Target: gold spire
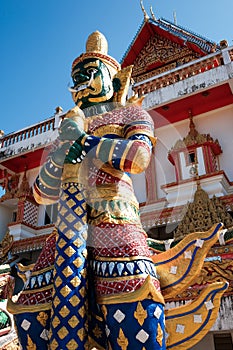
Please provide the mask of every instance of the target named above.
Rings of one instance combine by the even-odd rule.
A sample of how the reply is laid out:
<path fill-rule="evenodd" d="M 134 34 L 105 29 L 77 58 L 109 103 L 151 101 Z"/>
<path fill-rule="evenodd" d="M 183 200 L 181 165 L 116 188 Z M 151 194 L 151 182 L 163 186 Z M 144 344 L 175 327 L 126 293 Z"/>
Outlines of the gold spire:
<path fill-rule="evenodd" d="M 215 140 L 209 135 L 211 134 L 200 134 L 196 129 L 193 119 L 192 111 L 190 110 L 188 111 L 190 123 L 189 124 L 189 131 L 187 136 L 182 139 L 177 140 L 175 144 L 171 149 L 169 152 L 170 153 L 177 150 L 194 145 L 201 144 L 208 142 L 214 144 L 220 149 L 220 154 L 221 152 L 221 148 L 217 139 Z"/>
<path fill-rule="evenodd" d="M 155 16 L 151 5 L 150 10 L 151 16 L 154 21 L 156 21 L 157 20 Z"/>
<path fill-rule="evenodd" d="M 143 4 L 143 0 L 140 0 L 140 3 L 142 11 L 144 15 L 144 20 L 146 23 L 149 19 L 149 17 L 145 9 Z"/>
<path fill-rule="evenodd" d="M 196 129 L 195 125 L 193 121 L 193 117 L 192 112 L 193 111 L 189 110 L 189 117 L 190 121 L 189 128 L 190 130 L 188 135 L 194 139 L 196 139 L 196 138 L 198 134 L 198 133 Z"/>

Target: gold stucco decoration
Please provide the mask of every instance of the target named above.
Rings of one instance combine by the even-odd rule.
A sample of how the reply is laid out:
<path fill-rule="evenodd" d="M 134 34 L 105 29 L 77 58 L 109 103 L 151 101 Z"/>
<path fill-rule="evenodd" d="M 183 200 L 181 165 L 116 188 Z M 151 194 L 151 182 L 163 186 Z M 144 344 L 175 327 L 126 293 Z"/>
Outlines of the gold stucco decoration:
<path fill-rule="evenodd" d="M 102 336 L 102 332 L 98 325 L 96 324 L 95 328 L 93 329 L 93 333 L 97 339 L 101 337 Z"/>
<path fill-rule="evenodd" d="M 56 296 L 54 299 L 54 305 L 57 306 L 60 304 L 60 299 Z"/>
<path fill-rule="evenodd" d="M 138 322 L 141 326 L 142 326 L 144 322 L 147 317 L 147 312 L 143 307 L 141 303 L 142 302 L 138 302 L 136 310 L 134 313 L 135 320 L 136 318 Z"/>
<path fill-rule="evenodd" d="M 73 270 L 69 267 L 71 266 L 66 266 L 68 267 L 64 268 L 62 272 L 63 274 L 66 278 L 72 275 L 73 274 Z"/>
<path fill-rule="evenodd" d="M 56 261 L 57 265 L 59 266 L 63 263 L 65 259 L 61 256 L 58 256 L 57 260 Z"/>
<path fill-rule="evenodd" d="M 79 331 L 77 333 L 81 341 L 83 341 L 86 335 L 86 332 L 84 328 L 83 328 L 79 329 Z"/>
<path fill-rule="evenodd" d="M 56 340 L 54 338 L 50 345 L 51 350 L 55 350 L 58 349 L 58 344 Z"/>
<path fill-rule="evenodd" d="M 37 348 L 35 343 L 33 343 L 33 342 L 29 335 L 27 335 L 27 340 L 28 338 L 27 344 L 27 348 L 25 349 L 30 350 L 36 350 L 36 348 Z"/>
<path fill-rule="evenodd" d="M 65 318 L 69 315 L 70 311 L 67 306 L 63 306 L 59 312 L 60 315 L 64 318 Z"/>
<path fill-rule="evenodd" d="M 69 247 L 65 249 L 64 253 L 69 257 L 73 256 L 75 254 L 75 250 L 70 246 Z M 77 266 L 78 267 L 81 265 Z"/>
<path fill-rule="evenodd" d="M 73 261 L 73 264 L 78 268 L 83 264 L 83 260 L 79 257 L 77 258 Z"/>
<path fill-rule="evenodd" d="M 68 332 L 67 328 L 63 326 L 58 332 L 58 335 L 60 339 L 64 339 L 68 334 Z"/>
<path fill-rule="evenodd" d="M 221 200 L 218 197 L 214 196 L 210 199 L 207 193 L 201 187 L 199 183 L 197 189 L 194 196 L 194 201 L 188 204 L 187 211 L 184 217 L 181 221 L 174 233 L 174 239 L 179 240 L 189 233 L 200 231 L 206 231 L 210 229 L 210 227 L 219 222 L 222 222 L 226 228 L 233 227 L 233 220 L 231 216 L 227 211 Z"/>
<path fill-rule="evenodd" d="M 77 306 L 80 301 L 80 299 L 75 295 L 70 298 L 70 302 L 72 306 Z"/>
<path fill-rule="evenodd" d="M 101 310 L 104 316 L 104 317 L 106 321 L 107 313 L 108 313 L 107 309 L 105 305 L 102 305 L 101 308 Z"/>
<path fill-rule="evenodd" d="M 53 327 L 55 328 L 60 325 L 60 321 L 58 317 L 57 316 L 55 317 L 54 318 L 52 322 Z"/>
<path fill-rule="evenodd" d="M 48 314 L 44 312 L 40 312 L 38 316 L 37 317 L 38 322 L 44 327 L 46 326 L 46 323 L 48 318 Z"/>
<path fill-rule="evenodd" d="M 61 285 L 62 281 L 60 277 L 59 276 L 55 279 L 55 283 L 56 287 L 59 287 Z"/>
<path fill-rule="evenodd" d="M 171 150 L 170 152 L 172 151 L 181 149 L 194 145 L 202 144 L 207 142 L 216 144 L 221 150 L 218 139 L 214 140 L 210 135 L 211 134 L 200 134 L 196 129 L 196 127 L 193 120 L 192 112 L 190 110 L 189 112 L 189 117 L 190 121 L 189 126 L 189 131 L 188 135 L 181 140 L 181 139 L 176 142 L 174 146 Z"/>
<path fill-rule="evenodd" d="M 66 344 L 67 348 L 67 349 L 72 350 L 79 348 L 78 347 L 78 343 L 73 339 Z"/>
<path fill-rule="evenodd" d="M 79 277 L 77 276 L 76 276 L 70 281 L 71 283 L 74 287 L 78 287 L 80 285 L 81 281 Z"/>
<path fill-rule="evenodd" d="M 133 67 L 132 65 L 118 71 L 114 78 L 118 78 L 120 80 L 121 84 L 120 90 L 114 95 L 114 102 L 117 102 L 123 105 L 125 104 L 131 80 L 131 76 Z"/>
<path fill-rule="evenodd" d="M 74 328 L 79 324 L 79 320 L 78 319 L 75 315 L 71 317 L 68 322 L 72 328 Z"/>
<path fill-rule="evenodd" d="M 161 327 L 159 323 L 158 322 L 157 333 L 156 339 L 160 346 L 162 347 L 163 337 L 163 332 Z"/>
<path fill-rule="evenodd" d="M 78 312 L 82 318 L 85 316 L 85 308 L 83 305 L 79 310 Z"/>
<path fill-rule="evenodd" d="M 0 243 L 0 259 L 3 259 L 7 254 L 11 248 L 14 240 L 12 234 L 11 236 L 8 229 L 3 239 Z"/>
<path fill-rule="evenodd" d="M 128 345 L 129 343 L 127 338 L 124 334 L 122 329 L 120 327 L 119 334 L 119 335 L 117 339 L 117 342 L 121 349 L 122 350 L 127 350 Z"/>
<path fill-rule="evenodd" d="M 63 297 L 67 297 L 71 291 L 71 290 L 68 286 L 64 286 L 61 290 L 61 293 Z"/>

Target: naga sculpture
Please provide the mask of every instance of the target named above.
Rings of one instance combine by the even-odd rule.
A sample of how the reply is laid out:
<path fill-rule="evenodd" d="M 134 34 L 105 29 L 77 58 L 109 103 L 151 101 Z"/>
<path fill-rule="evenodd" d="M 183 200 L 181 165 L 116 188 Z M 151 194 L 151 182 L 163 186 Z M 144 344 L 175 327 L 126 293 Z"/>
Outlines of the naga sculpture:
<path fill-rule="evenodd" d="M 19 264 L 18 268 L 26 283 L 17 301 L 8 300 L 8 310 L 14 314 L 22 349 L 81 349 L 144 350 L 187 349 L 203 337 L 215 321 L 221 296 L 227 287 L 227 283 L 221 282 L 209 286 L 197 300 L 180 308 L 164 311 L 165 300 L 173 297 L 188 287 L 199 273 L 208 250 L 216 241 L 222 225 L 217 223 L 210 231 L 190 234 L 176 246 L 166 252 L 155 255 L 148 245 L 147 236 L 142 227 L 139 216 L 139 206 L 135 196 L 130 175 L 143 172 L 149 164 L 152 149 L 156 142 L 153 122 L 149 114 L 141 108 L 141 99 L 126 100 L 132 68 L 121 69 L 119 63 L 107 53 L 107 41 L 101 33 L 95 32 L 90 35 L 87 41 L 86 52 L 75 59 L 72 65 L 72 96 L 76 106 L 67 112 L 60 126 L 56 147 L 42 167 L 34 185 L 34 195 L 38 203 L 49 204 L 59 201 L 56 229 L 48 239 L 37 262 L 30 269 Z"/>

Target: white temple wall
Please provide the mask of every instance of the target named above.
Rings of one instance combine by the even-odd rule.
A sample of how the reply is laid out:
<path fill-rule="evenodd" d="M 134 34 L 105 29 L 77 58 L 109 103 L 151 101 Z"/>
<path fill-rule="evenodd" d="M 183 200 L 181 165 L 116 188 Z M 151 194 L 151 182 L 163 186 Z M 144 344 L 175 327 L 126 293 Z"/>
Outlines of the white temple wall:
<path fill-rule="evenodd" d="M 210 133 L 210 135 L 214 140 L 218 139 L 223 152 L 219 157 L 220 169 L 225 171 L 226 174 L 230 181 L 233 181 L 233 165 L 232 167 L 233 157 L 232 153 L 233 147 L 233 105 L 232 105 L 195 117 L 194 120 L 198 132 L 203 133 Z"/>
<path fill-rule="evenodd" d="M 27 171 L 27 178 L 30 186 L 31 188 L 39 172 L 39 167 L 36 168 L 32 169 L 31 169 Z"/>
<path fill-rule="evenodd" d="M 135 193 L 136 196 L 139 203 L 143 203 L 146 202 L 147 198 L 146 191 L 146 183 L 145 172 L 144 172 L 140 174 L 131 175 L 131 178 L 132 180 Z"/>
<path fill-rule="evenodd" d="M 232 163 L 233 159 L 232 155 L 233 145 L 233 105 L 200 115 L 193 118 L 197 131 L 202 134 L 209 134 L 214 140 L 218 139 L 223 151 L 223 153 L 219 156 L 220 170 L 224 170 L 230 181 L 233 181 L 233 168 Z M 158 199 L 164 198 L 165 194 L 161 187 L 161 186 L 169 183 L 176 182 L 175 168 L 167 158 L 169 150 L 174 146 L 177 140 L 182 139 L 187 136 L 189 129 L 189 119 L 185 120 L 156 129 L 155 130 L 155 134 L 157 138 L 157 143 L 155 149 L 156 177 L 155 175 Z"/>
<path fill-rule="evenodd" d="M 155 134 L 157 138 L 157 143 L 155 147 L 155 160 L 157 192 L 158 199 L 165 197 L 165 193 L 161 188 L 161 186 L 169 183 L 176 182 L 175 170 L 175 166 L 171 164 L 171 163 L 168 159 L 168 153 L 175 144 L 177 140 L 182 139 L 186 136 L 189 130 L 189 120 L 185 120 L 177 123 L 168 125 L 155 130 Z"/>
<path fill-rule="evenodd" d="M 1 242 L 6 233 L 8 225 L 8 223 L 12 221 L 12 212 L 13 212 L 12 208 L 7 207 L 2 204 L 0 204 L 0 222 L 1 226 L 0 231 L 0 240 Z"/>

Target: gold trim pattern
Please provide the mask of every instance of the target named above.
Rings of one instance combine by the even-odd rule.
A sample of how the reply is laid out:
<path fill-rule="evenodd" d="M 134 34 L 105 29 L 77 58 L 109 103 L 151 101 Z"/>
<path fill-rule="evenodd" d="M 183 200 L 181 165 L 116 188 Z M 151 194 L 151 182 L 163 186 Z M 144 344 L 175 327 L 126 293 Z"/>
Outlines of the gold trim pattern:
<path fill-rule="evenodd" d="M 107 279 L 108 282 L 121 281 L 129 280 L 140 279 L 144 279 L 142 278 L 146 279 L 148 275 L 149 274 L 143 273 L 139 274 L 137 274 L 129 276 L 130 275 L 120 277 L 116 277 L 108 278 Z M 96 277 L 97 280 L 100 281 L 106 281 L 106 277 L 104 278 L 100 277 Z"/>
<path fill-rule="evenodd" d="M 153 283 L 152 277 L 148 275 L 145 281 L 141 287 L 137 290 L 133 292 L 121 293 L 114 295 L 99 296 L 97 297 L 97 301 L 99 304 L 103 304 L 107 305 L 117 303 L 124 303 L 141 301 L 148 298 L 153 300 L 162 304 L 164 304 L 164 299 L 162 295 L 156 288 Z"/>
<path fill-rule="evenodd" d="M 8 299 L 7 302 L 7 311 L 13 314 L 13 315 L 17 314 L 35 312 L 43 311 L 52 309 L 51 308 L 51 303 L 47 303 L 30 305 L 26 305 L 14 303 L 11 299 Z"/>
<path fill-rule="evenodd" d="M 157 272 L 160 277 L 160 283 L 164 298 L 169 299 L 174 298 L 192 284 L 193 282 L 200 273 L 204 260 L 211 246 L 218 240 L 222 226 L 218 224 L 212 227 L 209 231 L 203 232 L 195 232 L 187 236 L 179 243 L 174 247 L 157 255 L 153 255 L 152 259 L 156 266 Z M 199 242 L 204 244 L 196 252 L 195 260 L 191 266 L 190 265 L 190 259 L 185 257 L 184 247 L 188 247 L 188 254 L 192 256 L 193 252 L 197 247 L 196 243 Z M 189 265 L 190 267 L 189 273 L 182 279 Z M 171 273 L 172 267 L 176 267 L 176 273 Z M 212 236 L 213 232 L 218 228 L 218 232 Z M 188 244 L 193 241 L 192 245 Z M 179 284 L 175 282 L 179 280 Z"/>
<path fill-rule="evenodd" d="M 209 285 L 204 289 L 196 300 L 188 304 L 173 309 L 165 310 L 166 324 L 166 330 L 169 335 L 166 342 L 167 347 L 176 350 L 185 349 L 190 348 L 200 341 L 211 328 L 215 321 L 219 310 L 221 296 L 225 291 L 227 287 L 227 282 L 218 282 Z M 195 322 L 194 314 L 201 317 L 203 323 L 207 317 L 209 317 L 208 321 L 202 328 L 199 322 Z M 177 332 L 177 326 L 184 325 L 183 332 Z M 210 308 L 206 307 L 210 301 Z M 174 344 L 179 343 L 179 346 Z M 211 309 L 211 316 L 209 314 Z"/>

